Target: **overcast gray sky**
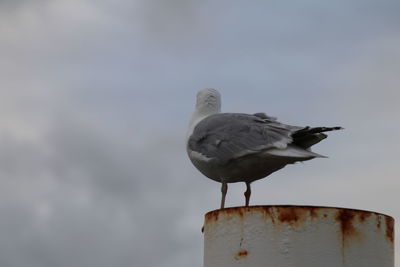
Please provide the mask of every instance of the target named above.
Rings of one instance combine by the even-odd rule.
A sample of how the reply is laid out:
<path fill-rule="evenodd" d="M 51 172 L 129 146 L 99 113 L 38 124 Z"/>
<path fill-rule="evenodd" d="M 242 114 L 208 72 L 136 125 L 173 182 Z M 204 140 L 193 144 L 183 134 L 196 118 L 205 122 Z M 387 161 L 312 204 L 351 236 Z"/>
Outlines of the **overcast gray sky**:
<path fill-rule="evenodd" d="M 289 124 L 319 126 L 343 126 L 347 130 L 330 134 L 328 139 L 315 147 L 315 151 L 330 157 L 291 166 L 253 184 L 252 204 L 285 204 L 337 206 L 378 211 L 400 219 L 399 190 L 399 136 L 400 2 L 395 0 L 355 1 L 288 1 L 103 0 L 2 0 L 0 6 L 0 215 L 0 267 L 108 267 L 147 266 L 151 267 L 202 266 L 202 234 L 203 214 L 219 207 L 220 185 L 202 176 L 187 159 L 184 145 L 186 130 L 194 105 L 196 92 L 205 87 L 219 88 L 223 97 L 223 110 L 233 112 L 266 112 Z M 228 189 L 227 206 L 243 205 L 244 184 L 234 184 Z M 397 238 L 396 254 L 398 259 L 400 244 Z"/>

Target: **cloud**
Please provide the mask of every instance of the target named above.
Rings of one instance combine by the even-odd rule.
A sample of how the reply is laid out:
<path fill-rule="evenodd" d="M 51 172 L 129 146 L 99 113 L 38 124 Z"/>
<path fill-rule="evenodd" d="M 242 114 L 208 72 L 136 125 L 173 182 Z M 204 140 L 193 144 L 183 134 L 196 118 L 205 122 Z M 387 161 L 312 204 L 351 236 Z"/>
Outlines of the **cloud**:
<path fill-rule="evenodd" d="M 8 217 L 0 225 L 0 232 L 5 232 L 10 237 L 4 239 L 0 246 L 5 247 L 0 263 L 9 266 L 71 266 L 75 265 L 98 266 L 125 266 L 133 262 L 142 265 L 171 266 L 181 258 L 176 258 L 176 251 L 180 251 L 183 258 L 193 255 L 193 251 L 186 251 L 194 246 L 186 235 L 193 236 L 190 225 L 181 220 L 188 216 L 183 212 L 187 204 L 178 199 L 180 194 L 185 198 L 181 188 L 190 185 L 190 179 L 182 182 L 177 170 L 170 168 L 183 163 L 177 162 L 177 139 L 164 136 L 165 143 L 155 139 L 153 144 L 145 139 L 143 148 L 129 145 L 129 138 L 144 138 L 126 133 L 120 135 L 103 127 L 84 120 L 84 116 L 76 117 L 69 113 L 57 118 L 45 132 L 45 142 L 40 143 L 30 140 L 21 143 L 17 140 L 3 137 L 0 143 L 2 164 L 1 170 L 3 203 L 9 203 L 0 208 L 1 215 Z M 200 248 L 200 222 L 196 228 L 199 242 L 195 247 Z M 151 253 L 159 255 L 159 257 L 147 257 Z M 165 265 L 161 264 L 160 259 L 164 259 Z M 182 156 L 178 161 L 186 160 Z"/>
<path fill-rule="evenodd" d="M 345 126 L 346 130 L 331 135 L 314 150 L 330 156 L 329 160 L 317 160 L 289 167 L 254 185 L 252 203 L 286 203 L 338 205 L 386 211 L 395 216 L 400 213 L 395 204 L 397 127 L 393 123 L 398 113 L 397 100 L 398 38 L 398 5 L 387 1 L 377 4 L 373 1 L 351 4 L 346 2 L 324 3 L 310 1 L 301 4 L 220 2 L 172 1 L 60 1 L 3 1 L 0 31 L 0 76 L 0 200 L 1 266 L 129 266 L 202 266 L 202 236 L 200 232 L 204 212 L 219 207 L 220 185 L 204 177 L 193 168 L 185 153 L 184 138 L 187 124 L 193 108 L 195 91 L 204 87 L 218 87 L 223 93 L 223 109 L 227 111 L 252 112 L 265 111 L 288 123 L 317 125 L 332 124 Z M 243 205 L 243 184 L 229 186 L 227 205 Z M 360 191 L 360 184 L 369 186 Z"/>

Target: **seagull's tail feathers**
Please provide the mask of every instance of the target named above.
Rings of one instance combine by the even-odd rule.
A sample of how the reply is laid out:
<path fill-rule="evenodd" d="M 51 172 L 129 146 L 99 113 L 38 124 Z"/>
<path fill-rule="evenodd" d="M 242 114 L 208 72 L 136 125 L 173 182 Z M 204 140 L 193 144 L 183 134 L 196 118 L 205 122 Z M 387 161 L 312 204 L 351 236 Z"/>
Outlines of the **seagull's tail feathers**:
<path fill-rule="evenodd" d="M 322 132 L 325 132 L 344 129 L 341 127 L 316 127 L 312 128 L 310 127 L 306 127 L 297 131 L 292 134 L 293 142 L 296 145 L 302 148 L 306 149 L 326 138 L 327 138 L 327 135 Z"/>
<path fill-rule="evenodd" d="M 304 128 L 299 130 L 298 130 L 292 134 L 292 138 L 293 136 L 294 138 L 312 134 L 325 132 L 345 129 L 343 128 L 338 126 L 334 127 L 310 127 L 308 126 Z"/>
<path fill-rule="evenodd" d="M 328 157 L 322 155 L 300 147 L 293 145 L 289 145 L 284 149 L 280 149 L 276 148 L 274 149 L 270 149 L 266 152 L 269 156 L 280 157 L 284 158 L 291 159 L 294 161 L 300 161 L 307 160 L 315 158 L 326 158 Z"/>

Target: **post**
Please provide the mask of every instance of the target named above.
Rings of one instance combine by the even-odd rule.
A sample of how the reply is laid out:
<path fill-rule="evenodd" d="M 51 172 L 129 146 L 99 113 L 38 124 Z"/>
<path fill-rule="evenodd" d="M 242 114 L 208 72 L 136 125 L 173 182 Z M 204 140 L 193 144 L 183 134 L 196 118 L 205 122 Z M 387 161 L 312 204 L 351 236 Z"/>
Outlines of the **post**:
<path fill-rule="evenodd" d="M 238 266 L 261 267 L 389 267 L 394 267 L 394 219 L 386 215 L 368 211 L 329 207 L 299 206 L 251 206 L 228 208 L 209 212 L 205 215 L 204 234 L 204 267 L 234 267 Z"/>

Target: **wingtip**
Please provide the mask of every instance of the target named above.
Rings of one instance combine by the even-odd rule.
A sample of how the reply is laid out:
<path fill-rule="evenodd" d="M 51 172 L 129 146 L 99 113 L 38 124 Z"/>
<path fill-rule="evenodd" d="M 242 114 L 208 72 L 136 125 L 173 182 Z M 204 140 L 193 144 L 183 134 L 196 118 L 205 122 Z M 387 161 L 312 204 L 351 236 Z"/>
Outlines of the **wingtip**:
<path fill-rule="evenodd" d="M 315 158 L 328 158 L 330 157 L 321 154 L 310 151 L 312 153 L 313 153 Z"/>

